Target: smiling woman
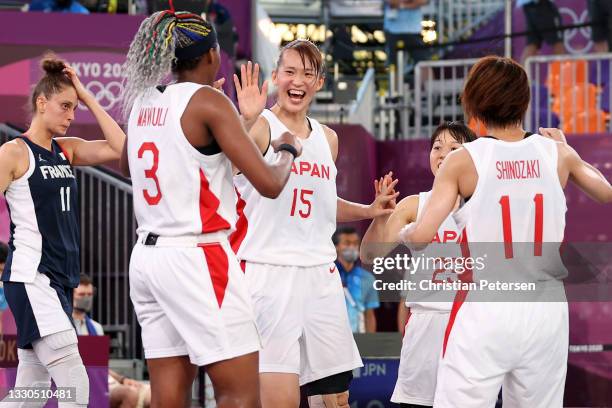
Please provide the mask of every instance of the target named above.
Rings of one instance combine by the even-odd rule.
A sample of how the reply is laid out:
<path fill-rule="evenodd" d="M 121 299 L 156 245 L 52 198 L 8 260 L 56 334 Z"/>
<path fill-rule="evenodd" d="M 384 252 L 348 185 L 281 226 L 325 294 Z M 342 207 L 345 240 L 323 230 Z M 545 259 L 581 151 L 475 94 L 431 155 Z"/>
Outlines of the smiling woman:
<path fill-rule="evenodd" d="M 215 81 L 220 67 L 220 53 L 215 28 L 200 16 L 185 11 L 165 10 L 153 14 L 143 21 L 131 44 L 126 63 L 126 79 L 123 106 L 128 122 L 128 137 L 124 151 L 123 170 L 131 176 L 135 214 L 138 224 L 139 239 L 132 252 L 129 271 L 130 295 L 142 332 L 142 341 L 150 378 L 152 406 L 167 407 L 185 406 L 199 365 L 205 367 L 214 389 L 217 406 L 259 407 L 259 390 L 257 378 L 259 339 L 242 271 L 227 238 L 235 223 L 236 197 L 232 182 L 233 168 L 237 169 L 267 198 L 274 198 L 284 189 L 295 157 L 299 156 L 301 147 L 293 135 L 286 133 L 272 147 L 278 154 L 274 163 L 266 163 L 249 137 L 231 101 L 218 89 L 225 79 Z M 255 87 L 243 87 L 257 103 L 265 103 L 266 96 Z M 177 83 L 163 84 L 172 74 Z"/>
<path fill-rule="evenodd" d="M 276 156 L 268 147 L 289 131 L 302 141 L 303 153 L 295 162 L 287 184 L 276 200 L 265 200 L 242 174 L 235 176 L 234 183 L 245 205 L 237 224 L 237 231 L 232 237 L 232 243 L 244 265 L 245 274 L 255 305 L 255 311 L 263 345 L 259 360 L 262 405 L 266 407 L 299 406 L 300 385 L 304 385 L 311 407 L 320 405 L 348 407 L 348 391 L 353 369 L 362 365 L 349 322 L 340 275 L 334 265 L 336 250 L 331 238 L 336 228 L 336 221 L 356 221 L 393 211 L 386 206 L 397 196 L 392 192 L 380 196 L 369 206 L 339 199 L 336 188 L 338 137 L 332 129 L 307 116 L 311 102 L 324 83 L 324 67 L 322 55 L 316 45 L 307 40 L 296 40 L 282 47 L 272 79 L 278 91 L 277 103 L 270 109 L 265 109 L 265 103 L 249 103 L 249 93 L 258 88 L 258 64 L 241 66 L 241 82 L 235 76 L 240 111 L 246 122 L 255 122 L 249 133 L 267 162 L 273 162 Z"/>
<path fill-rule="evenodd" d="M 119 158 L 126 135 L 83 86 L 72 68 L 52 54 L 44 57 L 41 64 L 45 74 L 36 85 L 31 96 L 32 121 L 28 130 L 21 136 L 0 147 L 0 191 L 4 193 L 10 212 L 11 226 L 8 256 L 2 277 L 6 297 L 17 325 L 19 363 L 15 387 L 49 387 L 52 378 L 58 387 L 72 387 L 76 392 L 75 406 L 87 406 L 89 397 L 88 376 L 78 351 L 76 335 L 71 321 L 72 307 L 72 290 L 79 284 L 79 229 L 77 184 L 71 165 L 92 165 Z M 74 118 L 79 99 L 87 106 L 97 119 L 106 140 L 93 141 L 64 137 Z"/>
<path fill-rule="evenodd" d="M 475 291 L 461 291 L 455 299 L 445 331 L 433 405 L 437 407 L 494 406 L 501 385 L 504 405 L 562 407 L 566 380 L 569 333 L 568 312 L 563 281 L 567 271 L 562 263 L 559 248 L 565 237 L 567 202 L 563 190 L 570 181 L 599 203 L 612 203 L 612 187 L 603 174 L 593 166 L 583 161 L 558 129 L 540 129 L 541 135 L 528 134 L 521 123 L 530 102 L 530 87 L 527 73 L 519 64 L 508 58 L 490 56 L 480 59 L 470 70 L 462 96 L 462 104 L 468 118 L 474 118 L 484 124 L 489 133 L 449 155 L 437 172 L 429 199 L 415 223 L 406 227 L 401 234 L 402 241 L 413 248 L 430 242 L 450 214 L 463 234 L 462 253 L 469 253 L 471 258 L 485 257 L 499 259 L 493 266 L 465 272 L 461 281 L 478 283 L 480 289 L 504 275 L 502 283 L 535 283 L 546 286 L 537 298 L 525 298 L 516 292 L 512 302 L 498 302 L 499 298 L 488 298 L 484 301 L 475 301 Z M 528 246 L 528 250 L 514 253 L 517 242 Z M 455 212 L 458 195 L 466 202 Z M 485 250 L 480 243 L 500 243 L 493 249 L 489 244 Z M 503 285 L 492 288 L 503 291 L 513 286 Z M 530 350 L 525 353 L 512 350 Z"/>
<path fill-rule="evenodd" d="M 423 282 L 442 282 L 457 280 L 456 275 L 452 268 L 442 268 L 434 262 L 419 262 L 419 260 L 452 259 L 462 256 L 457 243 L 461 232 L 451 215 L 440 226 L 432 242 L 438 243 L 422 251 L 411 250 L 412 261 L 417 260 L 410 268 L 407 264 L 398 268 L 407 272 L 403 281 L 412 287 L 381 288 L 387 290 L 403 290 L 404 302 L 398 304 L 398 330 L 404 333 L 398 377 L 391 401 L 399 404 L 422 407 L 433 406 L 438 366 L 438 360 L 452 303 L 444 300 L 450 299 L 435 289 L 421 289 L 419 285 Z M 370 225 L 362 241 L 361 256 L 366 263 L 378 263 L 380 273 L 389 268 L 388 260 L 393 260 L 386 255 L 400 243 L 399 233 L 404 226 L 422 218 L 423 210 L 431 195 L 429 191 L 402 198 L 390 216 L 377 217 Z M 464 144 L 475 140 L 476 136 L 466 125 L 456 122 L 447 122 L 438 126 L 431 136 L 429 157 L 430 169 L 435 177 L 448 156 Z M 391 181 L 388 177 L 379 184 L 381 190 L 388 189 Z M 451 272 L 447 276 L 443 275 L 447 269 Z M 457 196 L 456 207 L 460 203 Z"/>
<path fill-rule="evenodd" d="M 290 111 L 297 110 L 307 109 L 315 93 L 322 88 L 324 80 L 324 64 L 321 53 L 315 45 L 309 41 L 301 40 L 296 40 L 284 47 L 277 62 L 277 69 L 273 74 L 273 79 L 279 88 L 279 94 L 283 92 L 283 96 L 279 95 L 279 100 L 277 103 Z M 288 95 L 288 100 L 285 100 L 284 94 Z M 301 75 L 302 79 L 298 79 Z M 302 87 L 300 83 L 303 82 Z"/>

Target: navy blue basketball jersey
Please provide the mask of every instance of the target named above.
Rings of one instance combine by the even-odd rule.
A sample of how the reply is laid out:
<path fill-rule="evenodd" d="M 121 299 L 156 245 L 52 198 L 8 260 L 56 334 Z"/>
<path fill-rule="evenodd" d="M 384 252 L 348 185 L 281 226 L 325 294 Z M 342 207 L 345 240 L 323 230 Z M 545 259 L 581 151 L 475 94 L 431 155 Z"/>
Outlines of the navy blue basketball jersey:
<path fill-rule="evenodd" d="M 11 183 L 5 193 L 11 221 L 10 227 L 9 253 L 1 281 L 22 282 L 32 282 L 38 272 L 44 273 L 53 281 L 72 288 L 78 286 L 80 270 L 80 247 L 77 183 L 72 167 L 58 143 L 53 139 L 51 152 L 24 137 L 20 137 L 27 145 L 29 153 L 29 167 L 25 174 Z"/>

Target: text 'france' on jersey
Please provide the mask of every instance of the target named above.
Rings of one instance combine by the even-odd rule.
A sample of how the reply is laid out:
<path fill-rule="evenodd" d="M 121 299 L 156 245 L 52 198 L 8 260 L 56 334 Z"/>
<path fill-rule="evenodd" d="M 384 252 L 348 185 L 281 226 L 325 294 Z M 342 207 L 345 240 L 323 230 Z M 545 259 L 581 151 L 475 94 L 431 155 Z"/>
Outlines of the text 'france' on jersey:
<path fill-rule="evenodd" d="M 29 167 L 24 175 L 10 184 L 5 193 L 11 220 L 10 230 L 9 253 L 2 277 L 2 281 L 21 282 L 32 282 L 38 272 L 48 275 L 51 281 L 70 287 L 78 287 L 80 271 L 80 242 L 78 196 L 76 177 L 68 159 L 58 143 L 53 139 L 50 151 L 34 143 L 26 137 L 19 137 L 27 146 L 29 158 Z"/>

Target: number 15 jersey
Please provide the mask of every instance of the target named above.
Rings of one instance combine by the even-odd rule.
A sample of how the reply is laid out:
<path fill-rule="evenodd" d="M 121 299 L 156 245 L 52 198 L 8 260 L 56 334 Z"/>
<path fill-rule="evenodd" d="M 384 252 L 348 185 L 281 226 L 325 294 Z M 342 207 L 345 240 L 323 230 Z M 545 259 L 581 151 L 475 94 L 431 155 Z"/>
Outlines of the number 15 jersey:
<path fill-rule="evenodd" d="M 234 177 L 234 183 L 240 196 L 238 207 L 239 218 L 236 231 L 231 238 L 232 245 L 237 252 L 239 259 L 251 262 L 278 265 L 305 266 L 315 266 L 333 262 L 336 257 L 336 251 L 331 239 L 336 227 L 337 196 L 336 185 L 337 170 L 322 125 L 315 120 L 308 118 L 312 130 L 309 137 L 301 140 L 303 148 L 302 154 L 293 163 L 289 180 L 277 199 L 269 199 L 261 196 L 248 180 L 241 174 Z M 266 109 L 261 113 L 270 125 L 270 140 L 276 139 L 288 130 L 272 111 Z M 263 157 L 269 163 L 276 161 L 276 155 L 270 146 Z"/>
<path fill-rule="evenodd" d="M 189 143 L 181 128 L 181 118 L 191 98 L 203 86 L 195 83 L 178 83 L 165 87 L 151 88 L 135 101 L 128 123 L 127 151 L 133 190 L 134 210 L 138 224 L 137 233 L 150 232 L 163 236 L 197 235 L 233 229 L 236 218 L 236 196 L 232 180 L 232 163 L 219 148 L 211 148 L 204 154 Z"/>

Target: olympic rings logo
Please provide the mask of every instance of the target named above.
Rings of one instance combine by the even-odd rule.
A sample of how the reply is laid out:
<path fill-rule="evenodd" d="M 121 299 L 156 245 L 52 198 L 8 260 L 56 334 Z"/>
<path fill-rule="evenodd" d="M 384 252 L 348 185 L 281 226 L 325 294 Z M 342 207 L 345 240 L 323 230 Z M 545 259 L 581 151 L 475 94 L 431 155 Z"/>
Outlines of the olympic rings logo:
<path fill-rule="evenodd" d="M 115 81 L 111 81 L 106 84 L 96 80 L 91 80 L 84 86 L 95 98 L 102 108 L 107 111 L 111 109 L 119 102 L 123 89 L 121 82 Z M 78 105 L 82 110 L 86 110 L 86 108 L 80 104 Z"/>
<path fill-rule="evenodd" d="M 565 30 L 564 34 L 564 43 L 565 47 L 570 54 L 584 54 L 589 52 L 593 45 L 591 38 L 591 27 L 583 27 Z M 562 20 L 571 20 L 570 25 L 574 25 L 583 24 L 589 21 L 588 9 L 584 9 L 578 17 L 578 12 L 570 8 L 564 7 L 559 8 L 559 12 L 562 16 Z M 571 41 L 579 34 L 586 40 L 586 44 L 581 48 L 575 48 Z"/>

